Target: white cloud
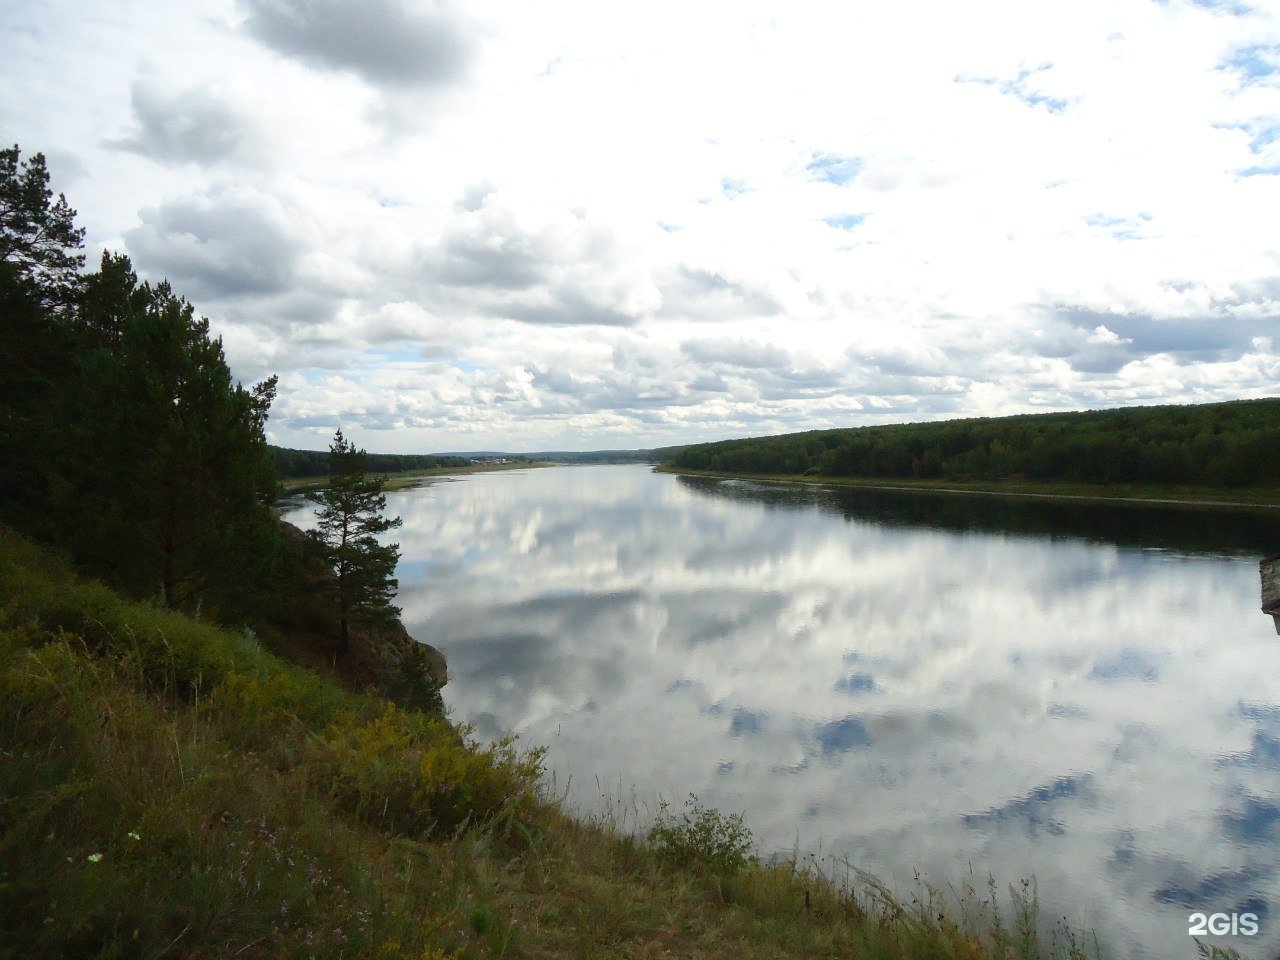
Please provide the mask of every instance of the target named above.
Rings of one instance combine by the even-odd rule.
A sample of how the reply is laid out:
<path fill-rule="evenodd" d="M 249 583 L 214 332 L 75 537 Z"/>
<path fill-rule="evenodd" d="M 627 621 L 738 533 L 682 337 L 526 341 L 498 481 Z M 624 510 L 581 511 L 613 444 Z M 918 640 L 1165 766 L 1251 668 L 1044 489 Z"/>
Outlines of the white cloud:
<path fill-rule="evenodd" d="M 1103 325 L 1098 325 L 1093 331 L 1086 340 L 1091 344 L 1115 344 L 1128 343 L 1133 342 L 1129 339 L 1123 339 Z"/>
<path fill-rule="evenodd" d="M 191 88 L 179 91 L 163 90 L 150 83 L 134 82 L 131 94 L 131 104 L 137 126 L 133 134 L 110 143 L 158 160 L 210 164 L 235 158 L 253 162 L 258 152 L 262 134 L 247 110 L 204 88 Z"/>
<path fill-rule="evenodd" d="M 434 85 L 458 81 L 466 68 L 475 42 L 469 22 L 452 4 L 435 0 L 413 4 L 398 0 L 367 0 L 357 5 L 335 0 L 241 0 L 247 15 L 246 27 L 253 36 L 280 52 L 327 69 L 350 70 L 373 83 L 397 86 Z"/>

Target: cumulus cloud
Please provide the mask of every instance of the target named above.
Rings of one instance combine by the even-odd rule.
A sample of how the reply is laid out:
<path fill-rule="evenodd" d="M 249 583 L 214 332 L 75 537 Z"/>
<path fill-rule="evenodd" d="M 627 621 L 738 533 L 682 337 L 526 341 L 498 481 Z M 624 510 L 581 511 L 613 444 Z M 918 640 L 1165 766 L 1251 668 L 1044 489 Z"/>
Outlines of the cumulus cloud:
<path fill-rule="evenodd" d="M 1268 329 L 1269 323 L 1247 318 L 1221 317 L 1168 320 L 1146 315 L 1115 315 L 1103 317 L 1081 311 L 1066 313 L 1070 319 L 1081 326 L 1102 320 L 1085 339 L 1088 345 L 1122 349 L 1130 357 L 1167 354 L 1191 361 L 1202 360 L 1211 361 L 1238 357 L 1248 350 L 1254 337 Z"/>
<path fill-rule="evenodd" d="M 430 297 L 452 305 L 456 312 L 509 318 L 533 324 L 628 326 L 654 313 L 662 299 L 645 263 L 634 259 L 634 253 L 607 223 L 582 211 L 531 202 L 526 198 L 495 191 L 477 198 L 470 190 L 445 226 L 440 239 L 425 252 L 418 267 Z"/>
<path fill-rule="evenodd" d="M 1126 338 L 1124 340 L 1104 325 L 1100 324 L 1087 339 L 1087 342 L 1091 344 L 1113 344 L 1128 343 L 1133 341 Z"/>
<path fill-rule="evenodd" d="M 127 137 L 109 141 L 113 145 L 156 160 L 200 164 L 210 164 L 235 158 L 250 159 L 260 150 L 260 133 L 251 117 L 210 91 L 197 87 L 174 92 L 163 90 L 150 83 L 134 82 L 130 101 L 137 129 Z"/>
<path fill-rule="evenodd" d="M 730 278 L 718 271 L 687 264 L 679 264 L 662 278 L 662 304 L 659 312 L 661 316 L 673 318 L 696 318 L 700 320 L 737 320 L 749 317 L 767 317 L 779 315 L 783 309 L 777 298 L 763 285 L 748 278 Z"/>
<path fill-rule="evenodd" d="M 176 287 L 196 299 L 237 299 L 290 292 L 298 274 L 301 247 L 288 226 L 286 214 L 279 202 L 245 189 L 227 188 L 207 194 L 175 199 L 140 212 L 141 224 L 124 234 L 130 253 L 145 272 L 168 276 Z"/>
<path fill-rule="evenodd" d="M 477 38 L 469 19 L 451 3 L 430 0 L 412 3 L 401 0 L 368 0 L 357 5 L 339 0 L 243 0 L 242 6 L 249 13 L 245 24 L 254 37 L 281 53 L 323 68 L 351 71 L 375 85 L 401 88 L 442 86 L 460 80 L 473 57 Z"/>
<path fill-rule="evenodd" d="M 766 344 L 750 341 L 718 338 L 685 341 L 681 346 L 682 351 L 689 357 L 700 361 L 750 369 L 786 369 L 790 364 L 790 358 L 787 352 L 772 344 Z"/>
<path fill-rule="evenodd" d="M 431 313 L 418 304 L 409 302 L 384 304 L 363 326 L 363 338 L 370 343 L 411 343 L 420 351 L 419 356 L 425 358 L 445 357 L 455 355 L 459 345 L 470 339 L 465 329 Z"/>

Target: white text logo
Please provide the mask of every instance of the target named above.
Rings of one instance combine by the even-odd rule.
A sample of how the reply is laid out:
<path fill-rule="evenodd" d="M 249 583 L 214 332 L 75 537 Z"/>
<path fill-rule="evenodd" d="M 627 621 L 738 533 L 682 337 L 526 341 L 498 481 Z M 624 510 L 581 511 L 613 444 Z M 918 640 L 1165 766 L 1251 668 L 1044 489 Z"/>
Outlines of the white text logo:
<path fill-rule="evenodd" d="M 1215 913 L 1211 914 L 1193 913 L 1189 916 L 1189 935 L 1195 936 L 1199 934 L 1253 936 L 1259 932 L 1258 917 L 1253 913 Z"/>

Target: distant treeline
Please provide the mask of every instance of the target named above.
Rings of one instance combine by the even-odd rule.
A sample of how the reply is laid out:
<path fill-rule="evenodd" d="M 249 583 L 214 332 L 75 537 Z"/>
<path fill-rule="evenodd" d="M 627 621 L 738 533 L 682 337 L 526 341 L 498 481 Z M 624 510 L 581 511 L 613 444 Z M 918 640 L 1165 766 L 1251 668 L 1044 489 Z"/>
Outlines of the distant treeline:
<path fill-rule="evenodd" d="M 660 463 L 668 460 L 683 448 L 679 447 L 669 447 L 650 449 L 579 451 L 552 451 L 529 454 L 532 459 L 567 464 L 618 464 L 641 463 Z"/>
<path fill-rule="evenodd" d="M 1224 488 L 1280 481 L 1280 398 L 1200 405 L 1171 405 L 1070 413 L 1057 413 L 828 430 L 695 445 L 680 449 L 668 462 L 675 467 L 747 473 L 882 478 L 939 478 L 958 481 L 1018 479 L 1106 484 L 1127 483 L 1184 484 Z"/>
<path fill-rule="evenodd" d="M 421 455 L 375 454 L 366 454 L 367 469 L 373 473 L 391 473 L 409 470 L 468 467 L 474 465 L 472 460 L 462 456 L 440 455 Z M 282 478 L 325 476 L 329 470 L 330 455 L 328 450 L 322 451 L 299 450 L 268 445 L 275 467 L 276 476 Z"/>
<path fill-rule="evenodd" d="M 519 463 L 532 461 L 571 464 L 620 464 L 665 462 L 680 451 L 681 446 L 651 449 L 579 451 L 547 451 L 527 453 L 515 453 L 495 451 L 480 451 L 463 454 L 427 454 L 423 455 L 367 454 L 368 469 L 375 473 L 390 473 L 408 470 L 469 467 L 478 462 L 502 462 Z M 329 452 L 291 449 L 269 445 L 277 476 L 283 479 L 326 475 L 329 468 Z"/>

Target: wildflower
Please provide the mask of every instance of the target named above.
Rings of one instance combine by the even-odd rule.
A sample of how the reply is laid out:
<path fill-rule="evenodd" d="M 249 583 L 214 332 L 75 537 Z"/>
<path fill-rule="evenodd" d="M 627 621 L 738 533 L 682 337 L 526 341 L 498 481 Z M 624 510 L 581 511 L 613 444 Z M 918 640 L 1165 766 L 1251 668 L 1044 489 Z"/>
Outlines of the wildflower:
<path fill-rule="evenodd" d="M 90 862 L 95 863 L 100 862 L 103 858 L 103 853 L 95 853 L 88 855 L 87 860 Z"/>
<path fill-rule="evenodd" d="M 137 832 L 131 831 L 127 834 L 129 839 L 136 841 L 141 840 L 140 836 Z"/>

